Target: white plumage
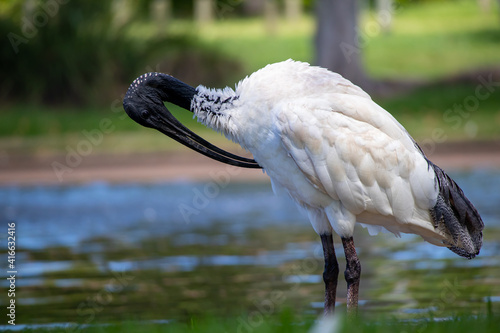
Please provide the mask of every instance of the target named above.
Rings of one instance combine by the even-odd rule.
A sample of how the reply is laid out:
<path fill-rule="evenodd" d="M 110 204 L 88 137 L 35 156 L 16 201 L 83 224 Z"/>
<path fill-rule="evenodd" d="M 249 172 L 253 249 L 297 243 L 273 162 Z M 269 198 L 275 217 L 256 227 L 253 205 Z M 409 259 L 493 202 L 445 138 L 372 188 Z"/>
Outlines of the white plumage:
<path fill-rule="evenodd" d="M 256 160 L 269 175 L 275 192 L 286 192 L 302 207 L 307 210 L 313 227 L 318 234 L 334 231 L 342 237 L 352 237 L 356 221 L 369 223 L 368 228 L 371 234 L 377 231 L 376 223 L 397 235 L 401 232 L 418 234 L 435 245 L 445 245 L 441 242 L 446 236 L 434 227 L 429 211 L 436 203 L 438 188 L 434 173 L 408 133 L 390 114 L 378 105 L 361 89 L 339 75 L 322 68 L 310 66 L 306 63 L 289 61 L 269 65 L 241 81 L 235 91 L 227 89 L 216 91 L 199 86 L 197 90 L 205 103 L 209 100 L 235 98 L 231 104 L 217 110 L 218 115 L 201 108 L 202 102 L 193 100 L 192 108 L 196 117 L 206 125 L 221 132 L 250 151 Z"/>

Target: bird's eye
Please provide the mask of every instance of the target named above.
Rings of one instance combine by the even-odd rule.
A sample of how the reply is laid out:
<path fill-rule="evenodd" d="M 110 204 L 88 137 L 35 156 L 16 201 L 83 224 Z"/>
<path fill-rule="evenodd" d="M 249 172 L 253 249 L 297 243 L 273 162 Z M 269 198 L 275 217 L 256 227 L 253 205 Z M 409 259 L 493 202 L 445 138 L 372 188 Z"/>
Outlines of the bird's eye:
<path fill-rule="evenodd" d="M 150 114 L 147 110 L 143 110 L 141 113 L 141 117 L 144 119 L 145 119 L 149 118 Z"/>

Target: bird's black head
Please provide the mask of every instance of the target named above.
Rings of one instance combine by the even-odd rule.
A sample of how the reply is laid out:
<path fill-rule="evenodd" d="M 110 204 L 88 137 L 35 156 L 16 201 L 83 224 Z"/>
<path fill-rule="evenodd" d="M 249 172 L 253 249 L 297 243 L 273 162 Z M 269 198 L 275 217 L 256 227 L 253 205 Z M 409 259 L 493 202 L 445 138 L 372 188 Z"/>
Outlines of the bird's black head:
<path fill-rule="evenodd" d="M 143 126 L 158 129 L 167 119 L 163 118 L 169 118 L 170 113 L 164 104 L 164 101 L 168 101 L 178 105 L 190 111 L 190 104 L 193 97 L 197 92 L 194 88 L 168 75 L 160 73 L 146 73 L 133 81 L 128 90 L 123 102 L 124 109 L 130 118 Z"/>
<path fill-rule="evenodd" d="M 181 124 L 169 111 L 163 102 L 170 102 L 187 110 L 191 111 L 191 103 L 193 98 L 197 93 L 196 89 L 168 75 L 160 73 L 147 73 L 134 80 L 127 92 L 123 102 L 124 109 L 130 118 L 143 126 L 156 129 L 168 136 L 188 147 L 211 158 L 225 163 L 242 167 L 253 168 L 261 168 L 254 160 L 234 155 L 219 148 L 211 144 L 194 133 Z"/>
<path fill-rule="evenodd" d="M 126 112 L 130 118 L 142 126 L 152 128 L 156 128 L 158 123 L 157 115 L 161 113 L 161 108 L 167 108 L 161 103 L 141 103 L 136 100 L 132 99 L 125 99 L 123 105 Z"/>

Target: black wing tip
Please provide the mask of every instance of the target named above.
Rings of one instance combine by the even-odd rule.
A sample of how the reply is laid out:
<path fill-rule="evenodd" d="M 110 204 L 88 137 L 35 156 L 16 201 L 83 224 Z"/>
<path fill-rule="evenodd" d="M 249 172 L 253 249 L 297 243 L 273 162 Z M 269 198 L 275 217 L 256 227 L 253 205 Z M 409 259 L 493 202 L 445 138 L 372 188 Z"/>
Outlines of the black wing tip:
<path fill-rule="evenodd" d="M 469 252 L 460 247 L 450 246 L 452 247 L 448 247 L 448 249 L 462 257 L 466 258 L 466 259 L 470 260 L 474 258 L 480 253 L 480 249 L 477 249 L 477 250 L 473 252 Z"/>
<path fill-rule="evenodd" d="M 471 259 L 479 254 L 482 244 L 482 231 L 485 227 L 481 217 L 476 209 L 453 179 L 446 174 L 443 170 L 428 160 L 429 165 L 433 167 L 436 176 L 437 184 L 439 191 L 438 198 L 435 206 L 430 210 L 436 227 L 442 229 L 451 236 L 447 246 L 450 250 L 460 256 Z"/>

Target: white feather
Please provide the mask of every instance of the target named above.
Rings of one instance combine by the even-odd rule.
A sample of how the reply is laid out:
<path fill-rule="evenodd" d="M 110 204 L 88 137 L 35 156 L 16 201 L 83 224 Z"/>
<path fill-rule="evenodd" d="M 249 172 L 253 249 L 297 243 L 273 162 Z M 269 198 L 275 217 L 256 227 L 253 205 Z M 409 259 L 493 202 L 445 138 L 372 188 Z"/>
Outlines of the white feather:
<path fill-rule="evenodd" d="M 318 233 L 325 232 L 332 228 L 342 237 L 352 237 L 355 222 L 360 221 L 367 224 L 370 234 L 377 232 L 382 227 L 393 233 L 408 232 L 420 234 L 428 241 L 438 244 L 447 236 L 434 229 L 429 212 L 436 202 L 437 191 L 434 173 L 427 166 L 427 162 L 407 132 L 391 115 L 378 105 L 361 89 L 339 75 L 318 67 L 313 67 L 305 63 L 289 61 L 269 65 L 246 78 L 236 85 L 236 89 L 211 90 L 204 87 L 198 87 L 198 97 L 193 102 L 192 108 L 199 121 L 221 132 L 253 153 L 254 157 L 270 176 L 275 192 L 286 192 L 302 207 L 307 210 L 314 228 Z M 219 101 L 233 98 L 233 102 L 222 106 L 205 101 Z"/>

